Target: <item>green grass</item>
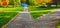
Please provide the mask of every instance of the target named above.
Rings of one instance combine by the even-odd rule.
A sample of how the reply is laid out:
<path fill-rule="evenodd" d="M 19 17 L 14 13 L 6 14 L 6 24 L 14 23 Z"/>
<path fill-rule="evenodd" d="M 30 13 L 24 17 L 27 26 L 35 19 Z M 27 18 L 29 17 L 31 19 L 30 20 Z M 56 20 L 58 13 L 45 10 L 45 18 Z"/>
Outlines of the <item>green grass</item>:
<path fill-rule="evenodd" d="M 20 8 L 0 8 L 0 28 L 7 23 L 15 16 L 20 12 L 23 11 L 23 7 L 18 7 Z"/>
<path fill-rule="evenodd" d="M 39 17 L 44 15 L 45 14 L 49 13 L 51 11 L 46 11 L 44 12 L 31 12 L 32 17 L 35 19 Z"/>
<path fill-rule="evenodd" d="M 18 12 L 0 12 L 0 28 L 12 19 Z"/>
<path fill-rule="evenodd" d="M 0 8 L 0 12 L 18 12 L 23 11 L 23 7 L 18 7 L 20 8 Z"/>
<path fill-rule="evenodd" d="M 34 19 L 37 19 L 39 17 L 49 13 L 57 9 L 58 8 L 53 7 L 55 8 L 46 8 L 34 7 L 29 7 L 29 11 Z"/>

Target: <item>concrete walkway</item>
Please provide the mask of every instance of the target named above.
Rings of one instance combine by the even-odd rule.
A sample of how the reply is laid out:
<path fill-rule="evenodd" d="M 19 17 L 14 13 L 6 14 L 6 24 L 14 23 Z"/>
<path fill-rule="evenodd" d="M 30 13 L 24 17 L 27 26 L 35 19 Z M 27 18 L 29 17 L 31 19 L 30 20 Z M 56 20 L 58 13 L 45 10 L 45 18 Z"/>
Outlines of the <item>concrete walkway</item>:
<path fill-rule="evenodd" d="M 58 21 L 60 18 L 60 9 L 57 9 L 56 11 L 48 14 L 44 16 L 39 17 L 38 20 L 37 19 L 35 26 L 36 24 L 36 28 L 56 28 Z M 38 24 L 38 25 L 37 26 L 37 24 Z"/>
<path fill-rule="evenodd" d="M 28 13 L 24 12 L 23 12 L 19 14 L 18 14 L 13 22 L 12 22 L 5 27 L 8 28 L 29 28 L 33 27 L 33 23 L 32 25 L 33 21 L 33 19 L 29 13 L 28 11 Z M 30 25 L 31 25 L 31 26 L 30 27 Z"/>
<path fill-rule="evenodd" d="M 16 20 L 14 20 L 7 25 L 6 28 L 33 28 L 34 23 L 33 25 L 34 22 L 33 19 L 28 11 L 27 7 L 25 10 L 24 8 L 24 12 L 22 12 L 19 14 L 14 18 Z"/>
<path fill-rule="evenodd" d="M 44 16 L 39 17 L 37 21 L 34 21 L 29 12 L 23 12 L 19 14 L 15 17 L 15 20 L 14 20 L 9 24 L 5 27 L 8 28 L 56 28 L 58 20 L 60 19 L 60 9 L 55 10 L 57 11 L 51 13 Z"/>

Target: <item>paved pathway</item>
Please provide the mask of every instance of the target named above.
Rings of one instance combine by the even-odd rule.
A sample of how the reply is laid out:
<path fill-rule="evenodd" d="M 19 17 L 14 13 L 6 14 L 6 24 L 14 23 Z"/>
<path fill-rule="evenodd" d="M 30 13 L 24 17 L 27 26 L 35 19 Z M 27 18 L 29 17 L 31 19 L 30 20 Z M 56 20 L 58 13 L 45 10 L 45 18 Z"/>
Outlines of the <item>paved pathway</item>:
<path fill-rule="evenodd" d="M 57 23 L 60 18 L 60 9 L 56 10 L 56 11 L 46 15 L 46 16 L 39 17 L 37 21 L 34 22 L 34 21 L 29 12 L 23 12 L 17 15 L 14 21 L 13 21 L 5 27 L 8 28 L 56 28 Z"/>
<path fill-rule="evenodd" d="M 48 14 L 44 16 L 38 18 L 38 20 L 37 20 L 35 25 L 36 25 L 37 28 L 56 28 L 58 21 L 60 18 L 60 9 L 57 9 L 56 11 Z M 38 24 L 38 25 L 37 26 L 37 24 Z"/>
<path fill-rule="evenodd" d="M 6 28 L 26 28 L 30 27 L 31 28 L 33 25 L 32 22 L 33 24 L 33 19 L 29 13 L 28 11 L 28 13 L 24 12 L 20 13 L 20 14 L 16 16 L 15 20 L 8 25 L 7 26 Z M 28 26 L 31 25 L 32 25 L 32 26 Z"/>
<path fill-rule="evenodd" d="M 33 28 L 33 21 L 34 23 L 33 19 L 28 11 L 27 7 L 25 10 L 24 8 L 24 12 L 22 12 L 15 17 L 15 20 L 14 20 L 9 24 L 5 27 L 8 28 Z"/>

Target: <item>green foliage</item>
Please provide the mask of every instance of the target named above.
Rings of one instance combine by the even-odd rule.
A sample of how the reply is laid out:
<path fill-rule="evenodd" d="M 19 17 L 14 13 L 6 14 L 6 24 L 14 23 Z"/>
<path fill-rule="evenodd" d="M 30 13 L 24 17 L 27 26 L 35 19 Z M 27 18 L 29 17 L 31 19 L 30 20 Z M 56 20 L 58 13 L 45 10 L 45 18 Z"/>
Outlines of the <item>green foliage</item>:
<path fill-rule="evenodd" d="M 34 4 L 35 0 L 29 0 L 30 4 L 31 5 L 35 5 L 35 2 Z"/>
<path fill-rule="evenodd" d="M 16 6 L 20 5 L 19 0 L 14 0 L 14 6 Z"/>
<path fill-rule="evenodd" d="M 14 0 L 10 0 L 10 5 L 14 5 Z"/>
<path fill-rule="evenodd" d="M 35 0 L 26 0 L 26 2 L 23 1 L 25 0 L 21 0 L 21 3 L 25 3 L 31 5 L 35 5 L 36 4 Z"/>
<path fill-rule="evenodd" d="M 30 4 L 29 0 L 26 0 L 26 4 L 29 4 L 30 6 Z"/>
<path fill-rule="evenodd" d="M 29 0 L 31 6 L 32 5 L 37 5 L 37 4 L 36 0 Z"/>
<path fill-rule="evenodd" d="M 21 0 L 21 3 L 25 3 L 23 2 L 25 1 Z"/>
<path fill-rule="evenodd" d="M 36 5 L 37 4 L 35 0 L 26 0 L 26 2 L 23 0 L 19 1 L 22 3 L 25 3 L 31 5 Z M 17 1 L 19 0 L 10 0 L 10 5 L 16 5 L 14 6 L 21 4 Z"/>
<path fill-rule="evenodd" d="M 14 5 L 15 6 L 20 5 L 19 0 L 10 0 L 10 5 Z M 20 0 L 20 2 L 21 2 L 21 1 Z"/>
<path fill-rule="evenodd" d="M 60 20 L 58 20 L 58 24 L 60 27 Z"/>

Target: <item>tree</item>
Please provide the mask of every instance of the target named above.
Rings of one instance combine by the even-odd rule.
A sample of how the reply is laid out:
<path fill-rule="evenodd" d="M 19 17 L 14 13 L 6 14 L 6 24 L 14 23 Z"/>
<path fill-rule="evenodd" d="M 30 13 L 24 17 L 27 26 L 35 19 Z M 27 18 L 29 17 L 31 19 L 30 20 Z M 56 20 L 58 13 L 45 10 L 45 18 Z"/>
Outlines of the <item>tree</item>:
<path fill-rule="evenodd" d="M 30 4 L 29 0 L 26 0 L 26 4 L 30 5 Z"/>
<path fill-rule="evenodd" d="M 53 0 L 53 4 L 56 5 L 57 8 L 58 1 L 59 0 Z"/>
<path fill-rule="evenodd" d="M 36 5 L 37 4 L 36 0 L 29 0 L 29 4 L 32 5 Z"/>
<path fill-rule="evenodd" d="M 14 0 L 10 0 L 10 4 L 8 5 L 14 5 Z"/>
<path fill-rule="evenodd" d="M 33 5 L 37 4 L 36 0 L 21 0 L 21 3 L 25 3 L 29 5 Z"/>
<path fill-rule="evenodd" d="M 21 0 L 21 3 L 24 3 L 24 0 Z"/>
<path fill-rule="evenodd" d="M 20 0 L 14 0 L 14 6 L 17 6 L 21 4 Z"/>

